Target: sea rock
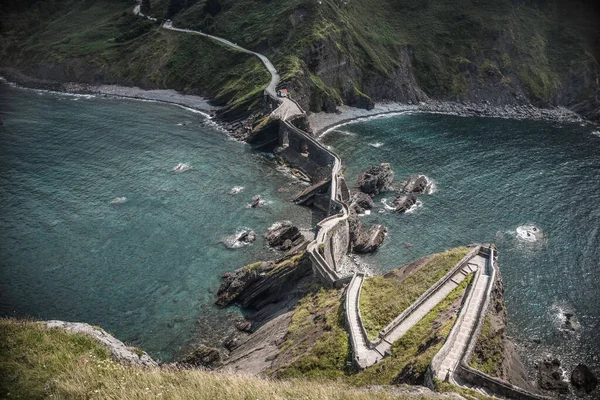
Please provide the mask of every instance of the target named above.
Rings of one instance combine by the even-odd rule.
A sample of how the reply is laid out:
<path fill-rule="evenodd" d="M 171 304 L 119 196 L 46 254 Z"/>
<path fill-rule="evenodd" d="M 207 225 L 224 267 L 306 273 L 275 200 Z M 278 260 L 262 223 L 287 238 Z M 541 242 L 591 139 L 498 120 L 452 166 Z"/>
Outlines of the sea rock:
<path fill-rule="evenodd" d="M 577 389 L 583 389 L 586 393 L 590 393 L 595 389 L 598 384 L 598 380 L 587 366 L 583 364 L 579 364 L 574 369 L 571 374 L 571 382 L 573 386 Z"/>
<path fill-rule="evenodd" d="M 374 203 L 371 197 L 367 194 L 363 192 L 357 192 L 352 195 L 351 201 L 351 206 L 358 214 L 364 213 L 365 210 L 369 210 L 373 208 Z"/>
<path fill-rule="evenodd" d="M 225 339 L 222 344 L 224 348 L 225 348 L 230 351 L 231 351 L 240 345 L 240 338 L 234 333 L 225 338 Z"/>
<path fill-rule="evenodd" d="M 577 319 L 577 318 L 573 312 L 569 312 L 567 311 L 563 313 L 565 319 L 562 328 L 566 330 L 575 332 L 580 330 L 581 326 Z"/>
<path fill-rule="evenodd" d="M 248 208 L 259 208 L 264 206 L 265 202 L 261 197 L 260 195 L 257 195 L 252 198 L 252 201 L 249 205 L 248 203 Z"/>
<path fill-rule="evenodd" d="M 560 368 L 561 362 L 556 358 L 546 358 L 538 364 L 539 377 L 538 379 L 539 387 L 546 390 L 555 391 L 562 393 L 568 393 L 568 384 L 562 378 L 562 372 Z"/>
<path fill-rule="evenodd" d="M 244 318 L 240 318 L 234 322 L 234 326 L 240 331 L 245 332 L 252 332 L 252 322 Z"/>
<path fill-rule="evenodd" d="M 373 252 L 379 248 L 382 244 L 385 238 L 385 235 L 387 231 L 387 227 L 380 225 L 372 225 L 368 230 L 362 229 L 357 237 L 353 246 L 353 251 L 357 253 L 368 253 Z"/>
<path fill-rule="evenodd" d="M 393 200 L 394 211 L 399 212 L 405 212 L 410 209 L 414 205 L 415 205 L 417 200 L 415 195 L 411 194 L 400 194 Z"/>
<path fill-rule="evenodd" d="M 243 229 L 235 234 L 225 237 L 220 241 L 228 248 L 234 249 L 242 247 L 252 244 L 256 239 L 256 234 L 254 231 L 247 229 Z"/>
<path fill-rule="evenodd" d="M 390 190 L 394 175 L 393 171 L 389 163 L 383 163 L 378 166 L 373 166 L 363 171 L 359 177 L 357 185 L 361 192 L 371 195 L 375 195 L 387 190 Z"/>
<path fill-rule="evenodd" d="M 401 183 L 401 191 L 405 193 L 411 193 L 422 194 L 427 192 L 431 186 L 430 180 L 424 175 L 410 175 Z"/>
<path fill-rule="evenodd" d="M 200 366 L 212 369 L 217 367 L 222 364 L 222 357 L 221 353 L 218 349 L 210 347 L 204 345 L 200 345 L 197 349 L 193 351 L 185 357 L 182 361 L 183 363 L 196 366 Z"/>
<path fill-rule="evenodd" d="M 304 237 L 296 226 L 294 226 L 288 221 L 273 224 L 265 235 L 265 239 L 269 246 L 283 250 L 287 250 L 303 241 Z"/>
<path fill-rule="evenodd" d="M 291 250 L 285 257 L 276 261 L 260 262 L 248 265 L 223 276 L 224 280 L 217 293 L 217 299 L 215 303 L 220 306 L 225 306 L 237 301 L 243 308 L 252 308 L 257 310 L 268 304 L 273 303 L 286 296 L 288 291 L 296 284 L 299 279 L 312 273 L 312 265 L 302 246 L 297 246 L 297 252 Z"/>

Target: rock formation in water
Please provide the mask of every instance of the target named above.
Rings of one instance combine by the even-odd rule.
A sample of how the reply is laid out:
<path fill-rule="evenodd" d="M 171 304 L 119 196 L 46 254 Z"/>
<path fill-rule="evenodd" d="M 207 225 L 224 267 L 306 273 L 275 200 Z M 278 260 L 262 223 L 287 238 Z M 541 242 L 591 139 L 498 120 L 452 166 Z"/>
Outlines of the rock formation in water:
<path fill-rule="evenodd" d="M 587 366 L 583 364 L 578 364 L 572 372 L 570 379 L 573 386 L 578 390 L 583 390 L 587 393 L 591 393 L 598 385 L 598 380 L 592 372 Z"/>
<path fill-rule="evenodd" d="M 424 175 L 410 175 L 400 184 L 400 191 L 404 193 L 409 193 L 422 194 L 427 193 L 431 185 L 430 180 Z"/>
<path fill-rule="evenodd" d="M 257 195 L 252 198 L 252 201 L 249 205 L 248 203 L 248 208 L 259 208 L 264 206 L 265 202 L 260 195 Z"/>
<path fill-rule="evenodd" d="M 386 226 L 374 224 L 368 229 L 360 229 L 359 233 L 355 239 L 353 245 L 352 250 L 357 253 L 368 253 L 373 252 L 379 248 L 383 243 L 387 230 Z"/>
<path fill-rule="evenodd" d="M 278 223 L 272 226 L 265 235 L 265 239 L 270 247 L 271 247 L 286 251 L 299 244 L 304 241 L 304 237 L 296 226 L 294 226 L 288 221 L 283 221 L 285 222 Z"/>
<path fill-rule="evenodd" d="M 218 349 L 202 345 L 196 349 L 186 356 L 181 362 L 185 364 L 213 369 L 219 367 L 222 363 L 222 354 Z"/>
<path fill-rule="evenodd" d="M 538 370 L 539 376 L 538 381 L 539 387 L 545 390 L 554 391 L 561 393 L 568 393 L 568 383 L 562 379 L 562 371 L 560 367 L 561 363 L 558 358 L 547 358 L 538 363 Z"/>
<path fill-rule="evenodd" d="M 391 186 L 394 176 L 390 163 L 383 163 L 378 166 L 372 166 L 363 171 L 359 177 L 357 184 L 357 188 L 364 193 L 371 195 L 376 195 L 384 191 L 391 190 Z"/>
<path fill-rule="evenodd" d="M 415 205 L 417 201 L 416 196 L 412 194 L 401 194 L 396 196 L 393 202 L 394 212 L 404 212 L 408 211 L 411 207 Z"/>
<path fill-rule="evenodd" d="M 354 209 L 357 214 L 361 214 L 368 210 L 372 209 L 374 205 L 373 199 L 367 194 L 360 191 L 353 194 L 350 200 L 350 207 Z"/>

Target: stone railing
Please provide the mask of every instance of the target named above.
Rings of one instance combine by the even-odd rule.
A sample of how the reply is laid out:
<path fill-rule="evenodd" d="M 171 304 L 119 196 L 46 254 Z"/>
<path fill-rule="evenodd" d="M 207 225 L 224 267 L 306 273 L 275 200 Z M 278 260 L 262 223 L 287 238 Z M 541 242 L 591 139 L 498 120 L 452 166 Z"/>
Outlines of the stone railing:
<path fill-rule="evenodd" d="M 494 394 L 517 400 L 548 400 L 548 397 L 535 394 L 497 378 L 488 375 L 471 367 L 468 363 L 472 356 L 478 339 L 480 335 L 491 298 L 491 294 L 497 275 L 497 267 L 495 263 L 495 251 L 493 247 L 486 249 L 482 247 L 479 251 L 481 255 L 489 257 L 489 280 L 485 290 L 484 299 L 477 310 L 476 325 L 470 333 L 467 346 L 460 358 L 453 374 L 461 380 L 477 387 L 485 388 Z M 474 297 L 474 290 L 476 283 L 485 272 L 478 269 L 476 273 L 475 280 L 471 286 L 458 318 L 442 349 L 434 356 L 428 369 L 425 379 L 427 386 L 435 387 L 434 378 L 438 373 L 443 361 L 453 349 L 453 344 L 460 331 L 462 321 Z M 450 375 L 450 379 L 456 382 L 454 378 Z"/>

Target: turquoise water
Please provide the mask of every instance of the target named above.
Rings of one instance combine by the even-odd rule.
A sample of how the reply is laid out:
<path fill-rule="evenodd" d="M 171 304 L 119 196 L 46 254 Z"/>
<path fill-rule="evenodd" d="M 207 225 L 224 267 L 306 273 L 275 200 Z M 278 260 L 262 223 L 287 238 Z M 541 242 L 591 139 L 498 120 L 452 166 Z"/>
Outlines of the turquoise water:
<path fill-rule="evenodd" d="M 251 151 L 247 146 L 233 141 L 202 115 L 179 107 L 155 103 L 96 97 L 79 97 L 16 89 L 0 83 L 0 169 L 0 314 L 85 322 L 101 326 L 122 340 L 145 349 L 153 356 L 163 360 L 170 360 L 185 351 L 191 342 L 219 340 L 234 311 L 220 310 L 212 305 L 222 274 L 255 260 L 275 257 L 264 247 L 262 235 L 273 222 L 286 218 L 310 230 L 311 215 L 308 209 L 290 205 L 290 198 L 301 188 L 262 155 Z M 260 236 L 252 246 L 229 250 L 218 240 L 242 227 L 252 228 Z M 261 194 L 268 203 L 262 210 L 245 208 L 255 194 Z M 193 170 L 178 174 L 171 170 L 179 163 L 189 163 Z M 233 186 L 244 186 L 244 190 L 236 196 L 229 194 Z M 126 197 L 126 202 L 110 204 L 116 197 Z"/>
<path fill-rule="evenodd" d="M 342 126 L 325 136 L 324 141 L 339 153 L 347 169 L 346 176 L 350 185 L 355 185 L 359 172 L 368 166 L 386 162 L 392 163 L 397 182 L 409 174 L 425 174 L 435 181 L 435 193 L 420 198 L 422 205 L 409 214 L 381 213 L 383 199 L 392 200 L 393 194 L 385 193 L 376 198 L 377 209 L 363 220 L 388 226 L 389 234 L 380 250 L 364 258 L 375 270 L 388 270 L 430 253 L 474 242 L 495 242 L 499 249 L 499 263 L 505 286 L 505 298 L 509 316 L 509 334 L 516 338 L 529 366 L 546 352 L 560 356 L 569 368 L 581 361 L 600 374 L 600 174 L 600 138 L 596 128 L 525 121 L 416 114 L 370 120 Z M 559 330 L 559 309 L 573 308 L 583 328 L 578 334 L 568 334 Z M 545 232 L 545 240 L 528 242 L 517 237 L 516 228 L 526 224 L 535 224 Z"/>

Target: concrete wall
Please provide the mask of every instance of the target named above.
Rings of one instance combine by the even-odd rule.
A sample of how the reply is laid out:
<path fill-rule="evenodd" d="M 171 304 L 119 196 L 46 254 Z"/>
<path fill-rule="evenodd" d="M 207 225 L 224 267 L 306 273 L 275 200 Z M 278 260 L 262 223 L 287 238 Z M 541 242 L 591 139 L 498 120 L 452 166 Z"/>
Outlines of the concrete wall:
<path fill-rule="evenodd" d="M 324 250 L 324 257 L 328 265 L 330 265 L 336 273 L 340 269 L 339 265 L 345 255 L 347 254 L 349 246 L 349 226 L 347 220 L 343 220 L 338 222 L 335 226 L 331 228 L 326 232 L 324 240 L 325 247 Z"/>

